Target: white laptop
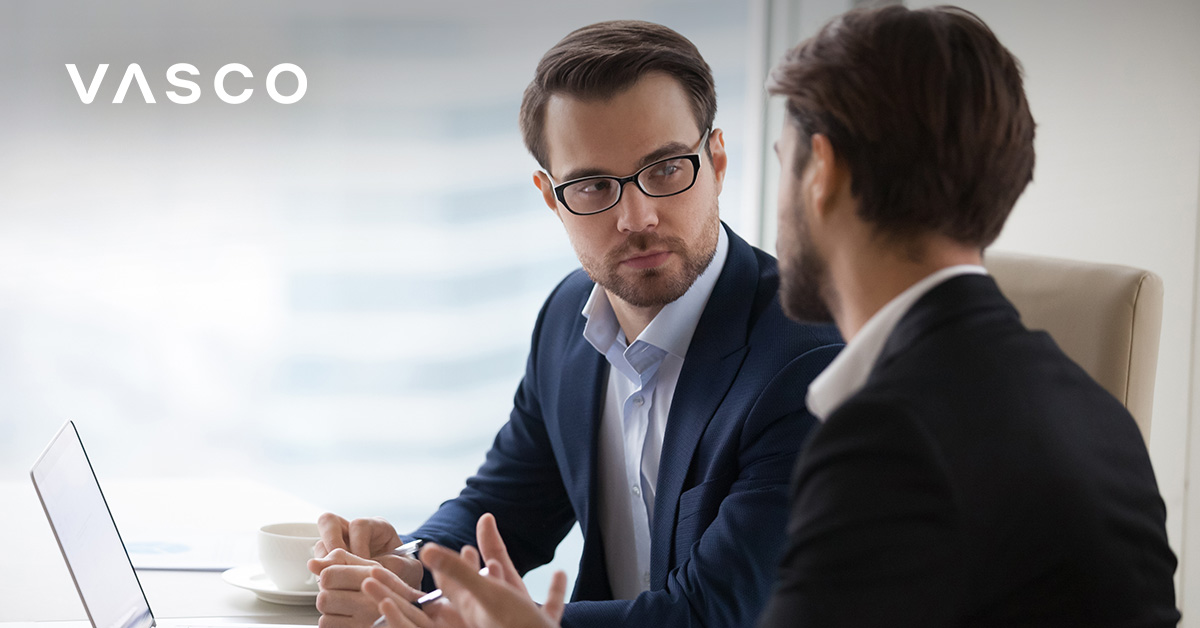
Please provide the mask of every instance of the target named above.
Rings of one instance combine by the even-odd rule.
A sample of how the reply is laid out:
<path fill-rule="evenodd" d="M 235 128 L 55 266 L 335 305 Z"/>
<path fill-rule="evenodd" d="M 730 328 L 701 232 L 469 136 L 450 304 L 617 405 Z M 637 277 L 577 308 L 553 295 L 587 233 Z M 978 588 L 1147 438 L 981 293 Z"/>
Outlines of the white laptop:
<path fill-rule="evenodd" d="M 95 628 L 149 628 L 167 623 L 156 622 L 73 422 L 66 422 L 30 470 L 32 480 L 91 624 Z M 204 626 L 203 620 L 173 620 L 170 625 Z M 226 628 L 245 624 L 215 620 L 206 624 Z M 276 623 L 272 628 L 283 628 Z"/>

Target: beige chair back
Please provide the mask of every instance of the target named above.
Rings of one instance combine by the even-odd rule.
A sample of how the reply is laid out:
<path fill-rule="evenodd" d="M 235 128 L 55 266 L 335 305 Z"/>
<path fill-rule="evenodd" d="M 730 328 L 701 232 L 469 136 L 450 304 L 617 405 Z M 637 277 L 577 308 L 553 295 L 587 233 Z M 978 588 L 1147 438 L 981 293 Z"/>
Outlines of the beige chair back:
<path fill-rule="evenodd" d="M 1019 311 L 1026 326 L 1047 331 L 1065 353 L 1127 407 L 1137 423 L 1145 441 L 1149 439 L 1162 314 L 1163 287 L 1161 278 L 1151 272 L 1118 265 L 1090 263 L 1002 252 L 988 251 L 985 255 L 985 265 L 1004 293 Z"/>

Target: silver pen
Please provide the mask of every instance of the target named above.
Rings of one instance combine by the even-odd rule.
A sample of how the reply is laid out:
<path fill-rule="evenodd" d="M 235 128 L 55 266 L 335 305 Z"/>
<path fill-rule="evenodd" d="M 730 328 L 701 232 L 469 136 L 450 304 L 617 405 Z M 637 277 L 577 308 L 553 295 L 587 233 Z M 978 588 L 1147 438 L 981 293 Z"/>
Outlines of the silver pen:
<path fill-rule="evenodd" d="M 440 588 L 422 596 L 411 603 L 419 609 L 425 604 L 435 601 L 443 596 L 443 592 Z M 381 615 L 372 625 L 372 628 L 383 628 L 388 625 L 386 617 Z M 484 567 L 478 572 L 482 576 L 487 576 L 489 573 L 488 567 Z M 399 551 L 399 547 L 396 551 Z"/>
<path fill-rule="evenodd" d="M 416 539 L 391 550 L 392 555 L 403 557 L 415 557 L 424 542 L 422 539 Z"/>

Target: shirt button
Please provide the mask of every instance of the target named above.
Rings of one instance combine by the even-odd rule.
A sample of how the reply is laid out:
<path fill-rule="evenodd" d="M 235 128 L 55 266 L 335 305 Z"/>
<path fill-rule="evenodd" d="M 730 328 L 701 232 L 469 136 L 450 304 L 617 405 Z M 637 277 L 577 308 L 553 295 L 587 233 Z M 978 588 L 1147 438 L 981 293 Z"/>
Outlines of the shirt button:
<path fill-rule="evenodd" d="M 648 572 L 644 573 L 642 578 L 643 584 L 644 586 L 648 587 L 650 583 L 650 575 Z"/>
<path fill-rule="evenodd" d="M 635 485 L 633 486 L 632 487 L 632 492 L 634 496 L 639 496 L 639 498 L 641 494 L 640 487 L 639 487 Z"/>
<path fill-rule="evenodd" d="M 641 395 L 633 397 L 633 401 L 634 405 L 639 407 L 643 405 L 644 403 L 644 399 Z"/>

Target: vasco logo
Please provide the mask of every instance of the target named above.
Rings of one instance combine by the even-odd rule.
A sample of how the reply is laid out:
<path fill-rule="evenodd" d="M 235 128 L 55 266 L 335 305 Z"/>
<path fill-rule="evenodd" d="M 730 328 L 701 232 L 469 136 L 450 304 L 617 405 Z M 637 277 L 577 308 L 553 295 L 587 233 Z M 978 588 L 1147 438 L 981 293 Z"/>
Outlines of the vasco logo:
<path fill-rule="evenodd" d="M 307 79 L 303 70 L 295 64 L 284 63 L 274 66 L 267 75 L 265 85 L 269 95 L 276 103 L 291 104 L 301 100 L 307 89 Z M 189 104 L 197 102 L 202 94 L 199 84 L 180 76 L 182 72 L 197 77 L 201 74 L 193 64 L 177 63 L 167 68 L 166 79 L 172 85 L 187 91 L 186 96 L 172 90 L 166 91 L 167 99 L 178 104 Z M 254 88 L 246 88 L 236 95 L 232 95 L 226 90 L 225 79 L 228 74 L 235 72 L 247 78 L 254 78 L 251 70 L 241 63 L 231 63 L 220 67 L 213 79 L 213 87 L 219 99 L 228 104 L 238 104 L 246 102 L 254 92 Z M 116 104 L 122 103 L 131 84 L 135 81 L 145 102 L 153 105 L 156 101 L 140 66 L 135 63 L 129 65 L 122 79 L 112 102 Z M 75 63 L 65 65 L 81 101 L 85 104 L 92 104 L 110 64 L 100 64 L 86 90 Z M 278 75 L 287 71 L 296 77 L 298 84 L 294 93 L 287 96 L 280 94 L 276 86 Z"/>

